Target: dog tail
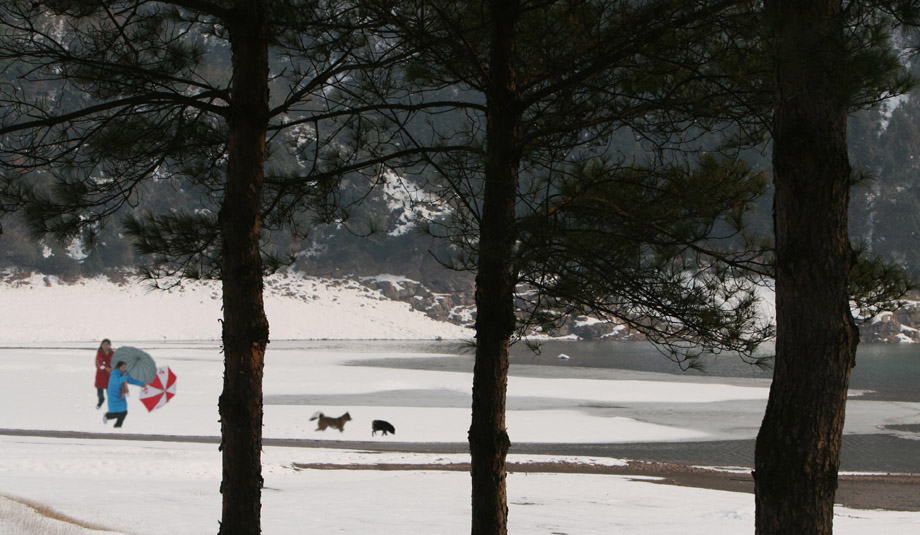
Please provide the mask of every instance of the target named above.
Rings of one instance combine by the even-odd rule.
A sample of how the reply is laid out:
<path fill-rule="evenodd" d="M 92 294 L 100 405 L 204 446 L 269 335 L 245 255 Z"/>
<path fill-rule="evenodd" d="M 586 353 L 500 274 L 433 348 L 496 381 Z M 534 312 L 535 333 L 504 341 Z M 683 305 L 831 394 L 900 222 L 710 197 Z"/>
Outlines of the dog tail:
<path fill-rule="evenodd" d="M 322 412 L 318 411 L 308 420 L 311 421 L 316 420 L 319 418 L 324 416 Z"/>

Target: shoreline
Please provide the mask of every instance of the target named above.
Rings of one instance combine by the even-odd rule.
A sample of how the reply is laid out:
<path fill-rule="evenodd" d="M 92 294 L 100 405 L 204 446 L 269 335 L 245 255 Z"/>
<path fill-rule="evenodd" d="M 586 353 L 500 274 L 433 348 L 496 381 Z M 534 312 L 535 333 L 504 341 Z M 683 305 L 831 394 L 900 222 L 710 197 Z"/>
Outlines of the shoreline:
<path fill-rule="evenodd" d="M 631 476 L 651 483 L 754 494 L 754 481 L 750 472 L 727 470 L 716 467 L 691 466 L 683 464 L 629 460 L 625 466 L 587 464 L 567 462 L 507 462 L 507 471 L 509 475 L 517 473 L 559 473 Z M 920 474 L 844 474 L 839 476 L 835 504 L 854 509 L 896 511 L 920 511 Z M 292 463 L 296 470 L 361 470 L 384 471 L 469 471 L 470 463 L 418 463 L 344 464 L 320 463 Z"/>
<path fill-rule="evenodd" d="M 750 467 L 740 466 L 731 468 L 721 465 L 703 463 L 629 459 L 623 464 L 601 464 L 589 462 L 549 461 L 507 462 L 507 473 L 558 473 L 630 476 L 653 483 L 752 494 L 755 489 Z M 843 472 L 838 478 L 838 487 L 835 503 L 849 508 L 871 510 L 920 512 L 920 473 L 861 473 Z M 265 438 L 262 446 L 293 448 L 316 448 L 350 450 L 368 452 L 460 454 L 468 452 L 468 445 L 463 443 L 404 443 L 336 441 L 309 439 L 277 439 Z M 189 442 L 217 444 L 220 437 L 202 436 L 157 435 L 14 429 L 0 429 L 0 435 L 40 437 L 56 439 L 67 438 L 164 442 Z M 304 463 L 292 462 L 291 467 L 300 470 L 447 471 L 470 471 L 469 462 L 427 463 Z"/>

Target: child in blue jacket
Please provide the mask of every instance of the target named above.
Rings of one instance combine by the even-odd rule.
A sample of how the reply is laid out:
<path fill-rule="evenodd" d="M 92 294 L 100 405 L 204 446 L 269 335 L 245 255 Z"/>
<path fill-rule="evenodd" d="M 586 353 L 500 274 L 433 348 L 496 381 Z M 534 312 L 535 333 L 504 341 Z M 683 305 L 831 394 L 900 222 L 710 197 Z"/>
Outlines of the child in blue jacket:
<path fill-rule="evenodd" d="M 128 383 L 140 386 L 144 386 L 144 384 L 131 376 L 127 371 L 127 364 L 122 361 L 118 361 L 110 375 L 107 389 L 108 405 L 108 411 L 103 417 L 103 423 L 107 423 L 109 419 L 117 419 L 114 427 L 119 428 L 122 424 L 127 415 L 127 401 L 126 399 Z"/>

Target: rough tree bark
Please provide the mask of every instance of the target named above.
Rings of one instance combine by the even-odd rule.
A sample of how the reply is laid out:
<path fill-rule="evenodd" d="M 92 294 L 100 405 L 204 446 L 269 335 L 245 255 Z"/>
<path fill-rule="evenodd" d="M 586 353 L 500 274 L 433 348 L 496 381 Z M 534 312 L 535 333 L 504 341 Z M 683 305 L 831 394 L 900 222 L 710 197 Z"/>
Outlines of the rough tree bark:
<path fill-rule="evenodd" d="M 767 0 L 767 14 L 773 27 L 776 90 L 774 109 L 773 157 L 775 194 L 776 286 L 777 336 L 775 369 L 766 412 L 756 443 L 755 466 L 756 533 L 760 535 L 787 534 L 831 534 L 846 397 L 859 337 L 849 307 L 847 285 L 852 259 L 847 220 L 850 172 L 846 135 L 848 96 L 840 78 L 844 47 L 840 0 Z"/>
<path fill-rule="evenodd" d="M 513 296 L 516 278 L 513 267 L 515 203 L 517 195 L 520 154 L 519 139 L 520 105 L 515 101 L 513 59 L 516 21 L 519 4 L 517 0 L 497 0 L 492 2 L 489 71 L 489 85 L 486 96 L 487 112 L 487 140 L 485 170 L 485 187 L 480 231 L 476 285 L 477 316 L 475 325 L 477 342 L 473 382 L 472 419 L 469 433 L 472 487 L 472 535 L 503 535 L 507 533 L 506 458 L 510 443 L 505 424 L 505 407 L 509 360 L 510 339 L 515 327 L 515 317 Z"/>
<path fill-rule="evenodd" d="M 225 362 L 224 385 L 219 401 L 222 438 L 221 447 L 223 462 L 221 535 L 259 535 L 261 507 L 262 383 L 265 348 L 268 342 L 268 324 L 264 311 L 262 292 L 262 270 L 259 245 L 261 202 L 268 110 L 267 4 L 265 0 L 238 0 L 228 23 L 232 55 L 232 77 L 229 122 L 228 167 L 225 194 L 219 217 L 222 241 L 223 321 L 222 339 Z"/>

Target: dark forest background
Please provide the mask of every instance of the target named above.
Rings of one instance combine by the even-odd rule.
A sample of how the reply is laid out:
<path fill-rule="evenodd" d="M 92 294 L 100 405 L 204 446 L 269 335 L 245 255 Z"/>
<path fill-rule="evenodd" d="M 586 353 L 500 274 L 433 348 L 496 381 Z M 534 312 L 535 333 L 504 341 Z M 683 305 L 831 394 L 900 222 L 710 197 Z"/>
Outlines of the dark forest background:
<path fill-rule="evenodd" d="M 314 224 L 304 239 L 279 230 L 265 236 L 269 251 L 289 259 L 290 266 L 305 274 L 330 277 L 363 276 L 388 273 L 415 279 L 435 291 L 448 292 L 469 288 L 469 274 L 451 271 L 438 262 L 450 256 L 447 242 L 425 232 L 425 219 L 445 216 L 446 208 L 422 189 L 427 177 L 387 173 L 387 185 L 368 191 L 366 182 L 344 180 L 344 198 L 361 199 L 351 209 L 348 224 Z M 915 280 L 920 280 L 920 159 L 914 156 L 920 146 L 920 89 L 853 115 L 849 124 L 849 139 L 853 164 L 864 176 L 852 190 L 850 230 L 853 241 L 872 253 L 903 266 Z M 4 219 L 0 239 L 0 269 L 12 268 L 52 275 L 68 280 L 103 274 L 113 276 L 144 265 L 148 260 L 137 253 L 122 228 L 121 219 L 134 213 L 200 209 L 202 202 L 193 188 L 185 189 L 180 181 L 156 181 L 142 186 L 133 203 L 101 229 L 90 243 L 74 240 L 64 244 L 49 238 L 35 240 L 18 217 Z M 749 226 L 767 235 L 771 232 L 772 191 L 768 186 Z M 749 165 L 770 175 L 769 146 L 744 154 Z M 616 147 L 623 154 L 640 148 L 636 147 Z"/>

